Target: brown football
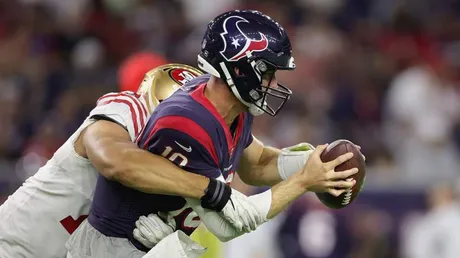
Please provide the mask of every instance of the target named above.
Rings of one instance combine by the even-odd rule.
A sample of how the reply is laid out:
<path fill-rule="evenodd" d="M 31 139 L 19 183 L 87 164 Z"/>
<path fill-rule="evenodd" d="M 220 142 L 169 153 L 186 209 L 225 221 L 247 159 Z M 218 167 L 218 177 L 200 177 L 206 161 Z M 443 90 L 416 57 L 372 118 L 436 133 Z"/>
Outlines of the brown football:
<path fill-rule="evenodd" d="M 354 156 L 349 160 L 336 167 L 335 171 L 337 172 L 347 170 L 356 167 L 359 169 L 359 172 L 350 177 L 356 180 L 356 183 L 351 189 L 337 197 L 334 196 L 328 193 L 315 193 L 321 202 L 330 208 L 339 209 L 345 207 L 354 201 L 357 196 L 362 189 L 365 179 L 366 172 L 365 167 L 365 160 L 358 148 L 351 142 L 346 140 L 337 140 L 328 145 L 326 150 L 322 153 L 320 157 L 323 162 L 327 162 L 331 161 L 335 159 L 341 155 L 349 152 L 353 152 Z"/>

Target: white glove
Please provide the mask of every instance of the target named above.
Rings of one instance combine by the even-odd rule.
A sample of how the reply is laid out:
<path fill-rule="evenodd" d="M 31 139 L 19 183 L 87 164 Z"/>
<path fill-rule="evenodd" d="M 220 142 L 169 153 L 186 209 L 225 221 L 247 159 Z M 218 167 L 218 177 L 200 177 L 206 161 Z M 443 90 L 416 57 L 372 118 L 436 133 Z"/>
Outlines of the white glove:
<path fill-rule="evenodd" d="M 260 225 L 267 221 L 266 216 L 270 208 L 271 202 L 271 190 L 269 195 L 269 199 L 264 202 L 256 202 L 250 199 L 254 196 L 248 197 L 232 188 L 232 194 L 228 202 L 220 213 L 224 219 L 228 221 L 238 231 L 247 233 L 253 231 Z"/>
<path fill-rule="evenodd" d="M 171 225 L 165 222 L 156 214 L 151 214 L 147 216 L 141 216 L 135 223 L 136 227 L 133 232 L 134 238 L 141 243 L 146 247 L 150 249 L 153 247 L 164 238 L 174 232 L 174 225 Z"/>

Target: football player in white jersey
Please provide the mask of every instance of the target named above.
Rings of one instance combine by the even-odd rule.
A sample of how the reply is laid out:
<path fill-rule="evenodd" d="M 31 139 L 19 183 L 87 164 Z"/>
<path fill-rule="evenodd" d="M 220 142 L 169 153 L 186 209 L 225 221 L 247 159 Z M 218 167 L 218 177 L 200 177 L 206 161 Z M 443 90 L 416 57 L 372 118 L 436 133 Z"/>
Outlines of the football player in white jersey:
<path fill-rule="evenodd" d="M 195 68 L 179 64 L 168 64 L 154 69 L 147 73 L 137 93 L 131 92 L 109 93 L 98 99 L 97 105 L 73 135 L 57 150 L 52 158 L 33 176 L 27 179 L 24 183 L 0 208 L 0 258 L 30 257 L 45 258 L 61 258 L 66 256 L 65 243 L 71 234 L 87 216 L 91 203 L 98 172 L 103 174 L 135 189 L 149 193 L 176 195 L 199 199 L 203 197 L 210 184 L 210 180 L 205 177 L 183 171 L 165 159 L 140 149 L 133 143 L 156 106 L 162 100 L 166 98 L 186 81 L 203 73 Z M 219 202 L 210 202 L 208 206 L 218 205 L 217 210 L 221 209 L 228 199 Z"/>

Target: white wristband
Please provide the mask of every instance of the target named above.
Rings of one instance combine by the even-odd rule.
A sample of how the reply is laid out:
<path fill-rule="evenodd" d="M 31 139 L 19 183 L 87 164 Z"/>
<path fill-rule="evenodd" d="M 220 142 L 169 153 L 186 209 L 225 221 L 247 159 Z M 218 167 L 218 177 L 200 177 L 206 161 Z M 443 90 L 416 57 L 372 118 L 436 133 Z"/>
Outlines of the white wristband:
<path fill-rule="evenodd" d="M 278 171 L 282 179 L 285 180 L 290 176 L 297 172 L 304 167 L 305 164 L 311 154 L 315 150 L 301 151 L 291 151 L 284 148 L 278 156 Z"/>

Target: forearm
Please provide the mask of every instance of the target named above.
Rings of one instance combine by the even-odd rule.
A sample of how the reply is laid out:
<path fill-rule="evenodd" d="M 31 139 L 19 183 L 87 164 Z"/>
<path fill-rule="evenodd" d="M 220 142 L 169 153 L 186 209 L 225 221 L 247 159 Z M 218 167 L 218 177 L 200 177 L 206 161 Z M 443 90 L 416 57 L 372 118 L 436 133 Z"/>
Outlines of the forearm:
<path fill-rule="evenodd" d="M 244 195 L 232 189 L 233 201 L 233 205 L 238 206 L 243 205 L 239 207 L 235 207 L 236 210 L 240 210 L 243 214 L 250 213 L 255 216 L 260 218 L 253 221 L 259 221 L 258 226 L 279 214 L 282 211 L 291 203 L 307 190 L 299 184 L 295 174 L 287 180 L 278 184 L 269 190 L 259 194 L 248 197 L 246 202 L 243 197 L 243 199 L 238 198 L 238 195 Z M 200 202 L 197 200 L 186 198 L 188 204 L 199 216 L 208 229 L 220 240 L 225 242 L 242 235 L 247 231 L 238 229 L 218 213 L 210 210 L 204 209 L 200 206 Z"/>
<path fill-rule="evenodd" d="M 124 160 L 123 164 L 116 180 L 129 187 L 145 192 L 150 193 L 172 195 L 184 197 L 189 197 L 199 199 L 204 195 L 204 191 L 207 187 L 209 183 L 209 179 L 203 176 L 184 171 L 180 169 L 168 160 L 160 156 L 154 155 L 146 151 L 139 149 L 126 150 L 121 160 Z"/>
<path fill-rule="evenodd" d="M 240 177 L 246 184 L 258 186 L 263 186 L 265 185 L 272 186 L 286 179 L 301 169 L 314 149 L 313 145 L 306 143 L 300 143 L 296 145 L 284 148 L 282 150 L 266 146 L 254 137 L 254 140 L 252 144 L 246 148 L 238 168 L 238 173 Z"/>
<path fill-rule="evenodd" d="M 243 159 L 238 168 L 238 173 L 244 183 L 255 186 L 272 186 L 282 181 L 282 179 L 278 171 L 278 157 L 281 152 L 279 149 L 270 147 L 264 146 L 262 152 L 258 161 L 254 163 Z"/>
<path fill-rule="evenodd" d="M 86 145 L 92 145 L 86 148 L 88 157 L 93 163 L 97 170 L 110 179 L 115 180 L 126 186 L 146 193 L 171 195 L 189 197 L 198 199 L 202 197 L 209 183 L 209 179 L 205 177 L 184 171 L 180 169 L 170 162 L 162 157 L 150 153 L 144 150 L 140 149 L 134 144 L 130 142 L 114 142 L 109 139 L 100 139 Z"/>
<path fill-rule="evenodd" d="M 294 174 L 286 180 L 279 183 L 272 187 L 271 189 L 259 194 L 248 197 L 264 221 L 271 219 L 287 208 L 289 205 L 308 190 L 306 186 L 301 184 L 302 180 L 298 178 L 300 174 Z"/>
<path fill-rule="evenodd" d="M 297 179 L 297 175 L 295 174 L 286 180 L 279 183 L 271 188 L 271 203 L 270 208 L 267 214 L 267 219 L 271 219 L 276 216 L 287 208 L 290 204 L 307 191 L 307 189 L 299 183 L 301 181 Z"/>

